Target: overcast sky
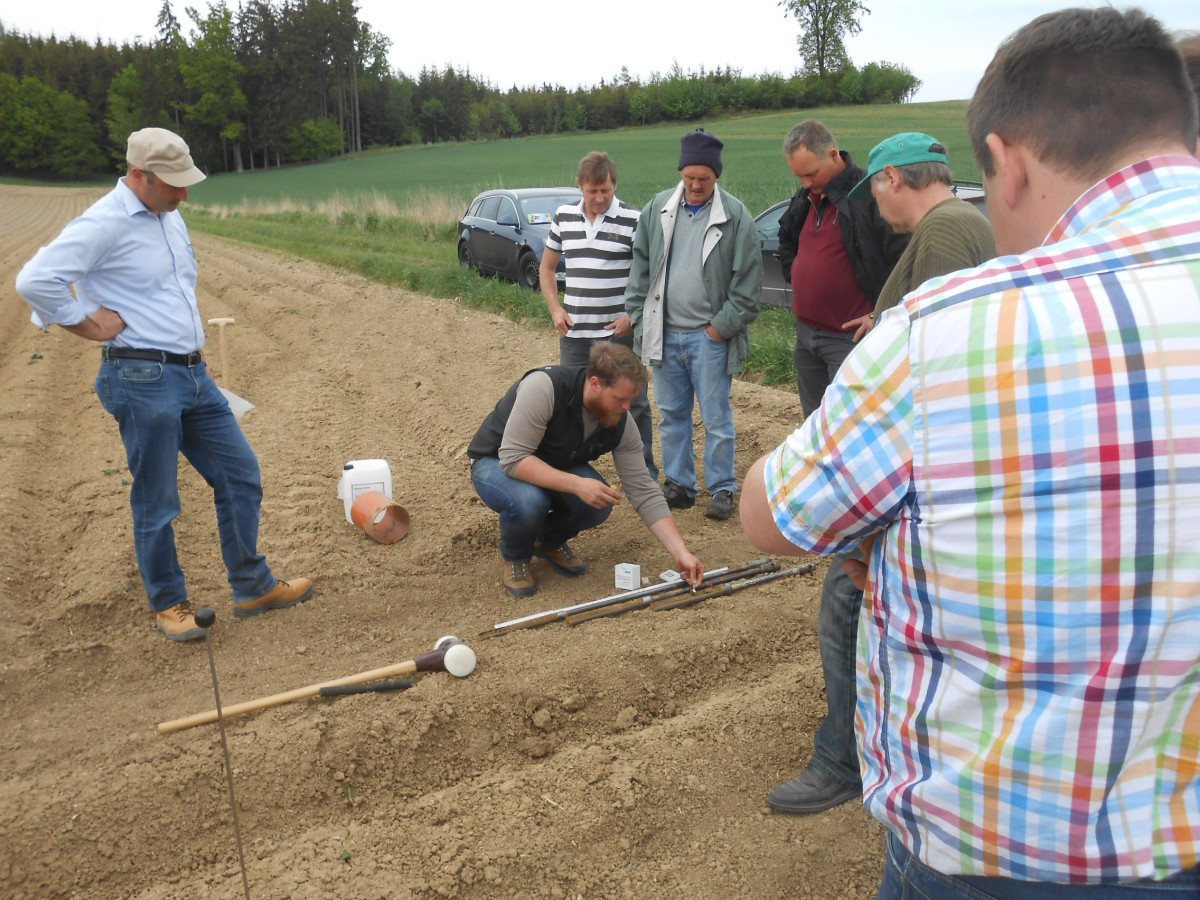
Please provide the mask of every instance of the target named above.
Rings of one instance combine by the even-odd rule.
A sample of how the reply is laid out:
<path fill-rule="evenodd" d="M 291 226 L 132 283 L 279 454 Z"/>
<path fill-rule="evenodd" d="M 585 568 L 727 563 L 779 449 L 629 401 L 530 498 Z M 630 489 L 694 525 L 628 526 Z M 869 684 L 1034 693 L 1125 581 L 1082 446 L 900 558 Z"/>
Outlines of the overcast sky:
<path fill-rule="evenodd" d="M 666 73 L 676 61 L 685 70 L 731 66 L 750 76 L 772 71 L 789 76 L 798 64 L 796 23 L 772 0 L 692 0 L 615 0 L 587 3 L 506 3 L 489 0 L 358 0 L 360 18 L 392 41 L 391 64 L 414 78 L 423 66 L 464 68 L 501 89 L 547 83 L 587 87 L 618 74 L 624 65 L 632 76 L 645 79 L 655 72 Z M 857 66 L 878 60 L 906 65 L 923 83 L 917 101 L 968 99 L 1000 40 L 1037 15 L 1070 5 L 1102 6 L 1094 0 L 1059 2 L 1036 0 L 995 0 L 991 2 L 878 0 L 866 4 L 874 11 L 862 20 L 862 33 L 848 41 L 849 54 Z M 152 41 L 162 0 L 120 0 L 115 4 L 77 0 L 0 0 L 0 20 L 6 29 L 61 38 L 72 33 L 90 42 Z M 1200 29 L 1200 4 L 1195 0 L 1152 0 L 1141 5 L 1172 30 Z M 206 10 L 207 0 L 172 0 L 172 9 L 188 31 L 187 5 Z M 226 0 L 236 10 L 238 0 Z"/>

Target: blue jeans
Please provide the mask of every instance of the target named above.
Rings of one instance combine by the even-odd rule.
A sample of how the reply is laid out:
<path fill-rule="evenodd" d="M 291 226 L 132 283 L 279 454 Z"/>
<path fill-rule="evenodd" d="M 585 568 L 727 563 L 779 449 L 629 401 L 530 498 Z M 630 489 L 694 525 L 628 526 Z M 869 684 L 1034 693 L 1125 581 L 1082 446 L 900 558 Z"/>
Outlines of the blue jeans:
<path fill-rule="evenodd" d="M 103 361 L 94 387 L 102 405 L 117 420 L 132 478 L 130 496 L 137 561 L 152 611 L 161 611 L 188 599 L 185 578 L 177 558 L 172 522 L 179 514 L 178 459 L 180 452 L 213 489 L 223 559 L 236 603 L 251 600 L 269 592 L 277 583 L 264 557 L 256 551 L 262 490 L 258 461 L 204 363 L 196 367 L 141 360 L 120 359 Z"/>
<path fill-rule="evenodd" d="M 1137 900 L 1200 897 L 1200 867 L 1177 873 L 1164 881 L 1144 881 L 1116 884 L 1073 885 L 1042 882 L 1032 882 L 996 877 L 952 876 L 943 874 L 923 864 L 909 853 L 895 834 L 889 834 L 887 841 L 887 859 L 883 880 L 875 900 Z"/>
<path fill-rule="evenodd" d="M 659 471 L 654 461 L 653 446 L 653 424 L 647 389 L 644 386 L 632 403 L 630 410 L 642 441 L 645 461 L 652 478 L 657 480 Z M 597 341 L 608 340 L 626 347 L 632 349 L 632 337 L 622 338 L 580 338 L 560 337 L 560 364 L 566 366 L 586 366 L 591 348 Z"/>
<path fill-rule="evenodd" d="M 844 360 L 855 346 L 853 331 L 843 333 L 815 329 L 797 319 L 795 324 L 796 342 L 793 355 L 797 376 L 799 395 L 805 417 L 813 414 L 819 407 L 824 394 Z"/>
<path fill-rule="evenodd" d="M 496 457 L 483 457 L 473 463 L 471 469 L 472 482 L 478 495 L 488 507 L 500 515 L 500 552 L 504 560 L 513 562 L 532 559 L 535 541 L 547 547 L 556 547 L 570 540 L 583 531 L 601 525 L 611 513 L 612 507 L 593 508 L 574 494 L 549 490 L 504 474 Z M 563 470 L 578 476 L 592 478 L 607 483 L 591 466 L 584 464 Z"/>
<path fill-rule="evenodd" d="M 734 422 L 730 398 L 732 377 L 727 370 L 728 342 L 712 340 L 705 332 L 683 332 L 667 330 L 663 337 L 663 364 L 653 372 L 656 401 L 661 416 L 659 430 L 665 479 L 679 486 L 691 497 L 697 493 L 693 428 L 693 407 L 698 401 L 706 435 L 704 457 L 705 479 L 708 491 L 714 495 L 719 491 L 735 491 L 737 486 L 734 464 L 735 446 Z"/>
<path fill-rule="evenodd" d="M 863 604 L 863 592 L 857 589 L 842 567 L 844 559 L 863 559 L 862 552 L 855 551 L 830 555 L 828 571 L 822 587 L 818 617 L 818 634 L 827 700 L 827 713 L 814 738 L 814 752 L 811 764 L 845 781 L 857 784 L 860 780 L 857 743 L 854 727 L 856 699 L 856 655 L 859 612 Z"/>

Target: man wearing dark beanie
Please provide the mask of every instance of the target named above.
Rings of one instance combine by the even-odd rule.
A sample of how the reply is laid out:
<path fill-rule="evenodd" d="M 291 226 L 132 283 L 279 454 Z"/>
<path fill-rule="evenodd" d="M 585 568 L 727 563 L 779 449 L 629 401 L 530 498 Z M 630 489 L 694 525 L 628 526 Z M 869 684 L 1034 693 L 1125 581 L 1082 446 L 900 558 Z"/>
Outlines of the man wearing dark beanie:
<path fill-rule="evenodd" d="M 762 277 L 759 237 L 752 216 L 743 204 L 716 184 L 723 170 L 721 140 L 701 128 L 682 136 L 679 164 L 681 183 L 657 195 L 642 211 L 634 241 L 633 261 L 624 301 L 634 329 L 634 348 L 653 372 L 655 400 L 661 414 L 659 430 L 665 481 L 663 492 L 671 509 L 692 508 L 698 491 L 693 444 L 693 407 L 698 401 L 705 432 L 704 475 L 711 499 L 704 515 L 721 521 L 732 517 L 737 480 L 734 468 L 735 436 L 730 396 L 732 375 L 741 371 L 749 350 L 748 326 L 757 316 Z"/>

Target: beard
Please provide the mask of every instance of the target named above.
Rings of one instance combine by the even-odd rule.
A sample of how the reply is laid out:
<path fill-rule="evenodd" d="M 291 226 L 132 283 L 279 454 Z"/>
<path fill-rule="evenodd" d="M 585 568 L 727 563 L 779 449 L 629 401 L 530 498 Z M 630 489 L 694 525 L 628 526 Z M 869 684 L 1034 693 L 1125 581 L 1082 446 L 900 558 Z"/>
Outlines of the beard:
<path fill-rule="evenodd" d="M 606 413 L 593 411 L 593 414 L 601 426 L 605 428 L 611 428 L 616 426 L 623 421 L 625 414 L 625 410 L 618 410 L 618 411 Z"/>

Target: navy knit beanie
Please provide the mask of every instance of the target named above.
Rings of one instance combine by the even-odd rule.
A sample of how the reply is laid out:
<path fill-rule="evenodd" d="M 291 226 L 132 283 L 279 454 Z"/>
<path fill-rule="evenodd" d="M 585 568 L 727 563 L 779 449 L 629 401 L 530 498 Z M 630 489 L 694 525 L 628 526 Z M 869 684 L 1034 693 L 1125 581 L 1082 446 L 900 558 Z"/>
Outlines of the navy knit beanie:
<path fill-rule="evenodd" d="M 681 139 L 681 150 L 678 170 L 690 165 L 703 165 L 712 169 L 719 179 L 723 168 L 721 152 L 723 147 L 723 142 L 714 135 L 701 129 L 697 129 L 684 135 Z"/>

